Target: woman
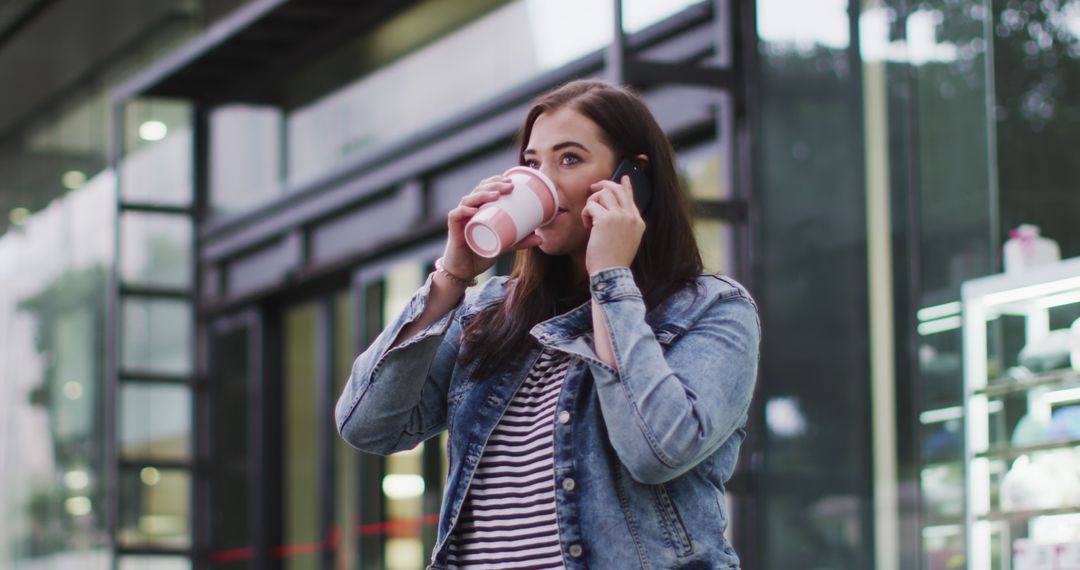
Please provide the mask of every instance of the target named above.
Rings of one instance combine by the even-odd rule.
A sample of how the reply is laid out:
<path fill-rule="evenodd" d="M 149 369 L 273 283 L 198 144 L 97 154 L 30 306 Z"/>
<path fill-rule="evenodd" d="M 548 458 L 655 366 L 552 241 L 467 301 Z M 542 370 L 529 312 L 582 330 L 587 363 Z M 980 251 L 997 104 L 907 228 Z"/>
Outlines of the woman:
<path fill-rule="evenodd" d="M 466 294 L 467 286 L 494 261 L 474 255 L 464 242 L 463 228 L 479 207 L 513 188 L 508 179 L 496 175 L 483 181 L 448 214 L 448 244 L 435 270 L 405 309 L 355 362 L 352 375 L 336 407 L 337 427 L 344 438 L 362 451 L 384 455 L 408 449 L 448 428 L 449 470 L 431 568 L 738 568 L 738 557 L 725 539 L 724 484 L 731 476 L 742 440 L 756 374 L 760 330 L 756 308 L 745 289 L 724 276 L 705 275 L 692 231 L 688 202 L 676 173 L 672 146 L 640 98 L 627 89 L 596 81 L 574 81 L 541 97 L 527 115 L 520 139 L 520 163 L 543 171 L 556 185 L 561 211 L 553 221 L 519 242 L 512 276 L 493 278 Z M 647 173 L 653 190 L 644 218 L 635 203 L 630 177 L 609 181 L 618 162 L 628 157 Z"/>

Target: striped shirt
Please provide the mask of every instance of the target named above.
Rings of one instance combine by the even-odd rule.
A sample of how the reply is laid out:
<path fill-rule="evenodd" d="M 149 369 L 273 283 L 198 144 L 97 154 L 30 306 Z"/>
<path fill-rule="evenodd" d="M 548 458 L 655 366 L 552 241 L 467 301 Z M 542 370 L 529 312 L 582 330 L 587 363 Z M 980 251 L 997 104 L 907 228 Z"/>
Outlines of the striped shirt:
<path fill-rule="evenodd" d="M 491 568 L 541 569 L 564 568 L 556 516 L 553 453 L 554 415 L 560 392 L 570 361 L 567 355 L 544 350 L 493 431 L 484 449 L 449 543 L 449 567 L 474 569 Z"/>

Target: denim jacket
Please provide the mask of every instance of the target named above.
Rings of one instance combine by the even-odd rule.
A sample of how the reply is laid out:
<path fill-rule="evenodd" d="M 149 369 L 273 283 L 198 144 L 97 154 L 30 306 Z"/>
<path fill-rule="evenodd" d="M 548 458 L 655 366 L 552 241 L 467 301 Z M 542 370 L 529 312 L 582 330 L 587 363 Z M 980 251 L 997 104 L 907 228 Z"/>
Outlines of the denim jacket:
<path fill-rule="evenodd" d="M 756 307 L 746 290 L 727 277 L 705 275 L 648 312 L 629 268 L 611 268 L 591 276 L 591 295 L 599 304 L 612 338 L 617 370 L 604 363 L 595 352 L 590 302 L 534 326 L 530 333 L 538 343 L 488 379 L 473 378 L 474 363 L 457 363 L 462 331 L 480 310 L 502 301 L 508 289 L 507 278 L 493 278 L 469 293 L 457 308 L 397 347 L 389 348 L 401 329 L 422 314 L 431 287 L 430 277 L 399 315 L 357 360 L 335 410 L 337 428 L 345 440 L 362 451 L 383 455 L 409 449 L 448 428 L 448 473 L 430 569 L 445 569 L 448 541 L 488 438 L 544 346 L 573 356 L 554 414 L 554 469 L 557 520 L 566 568 L 616 569 L 739 568 L 738 557 L 723 535 L 727 526 L 724 483 L 731 477 L 745 432 L 748 407 L 755 384 L 760 333 Z"/>

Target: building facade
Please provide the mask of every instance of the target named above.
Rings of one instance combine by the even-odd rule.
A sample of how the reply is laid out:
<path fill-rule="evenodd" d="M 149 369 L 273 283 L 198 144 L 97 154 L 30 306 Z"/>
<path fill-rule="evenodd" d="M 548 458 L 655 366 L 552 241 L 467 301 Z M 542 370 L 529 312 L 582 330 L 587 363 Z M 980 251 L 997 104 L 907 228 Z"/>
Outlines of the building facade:
<path fill-rule="evenodd" d="M 1080 384 L 1067 365 L 1035 366 L 1036 320 L 1047 330 L 1067 329 L 1080 315 L 1066 262 L 1055 293 L 1032 293 L 1042 312 L 994 310 L 976 328 L 965 305 L 985 278 L 1003 272 L 1002 248 L 1012 228 L 1033 223 L 1056 242 L 1063 260 L 1080 256 L 1075 141 L 1080 116 L 1080 1 L 946 0 L 468 0 L 369 1 L 297 0 L 107 2 L 94 11 L 73 0 L 15 2 L 0 15 L 0 77 L 15 88 L 0 96 L 0 193 L 8 215 L 0 246 L 0 568 L 241 569 L 422 568 L 432 547 L 446 463 L 444 438 L 386 458 L 361 454 L 338 440 L 331 411 L 354 359 L 423 281 L 444 246 L 446 212 L 479 181 L 516 163 L 514 137 L 533 97 L 574 77 L 603 77 L 638 87 L 675 144 L 707 269 L 743 281 L 759 302 L 764 333 L 759 381 L 740 464 L 728 487 L 729 535 L 747 568 L 925 569 L 1025 567 L 1024 549 L 1080 544 L 1080 494 L 1026 499 L 1039 484 L 1067 488 L 1080 434 L 1069 431 Z M 983 381 L 1029 374 L 1016 386 L 972 384 L 964 344 L 980 336 L 988 346 Z M 1063 478 L 1022 480 L 1029 461 Z M 1047 435 L 1058 417 L 1064 436 L 1031 435 L 1039 409 Z M 1023 291 L 1042 285 L 1037 270 L 1019 276 Z M 508 272 L 509 257 L 490 273 Z"/>

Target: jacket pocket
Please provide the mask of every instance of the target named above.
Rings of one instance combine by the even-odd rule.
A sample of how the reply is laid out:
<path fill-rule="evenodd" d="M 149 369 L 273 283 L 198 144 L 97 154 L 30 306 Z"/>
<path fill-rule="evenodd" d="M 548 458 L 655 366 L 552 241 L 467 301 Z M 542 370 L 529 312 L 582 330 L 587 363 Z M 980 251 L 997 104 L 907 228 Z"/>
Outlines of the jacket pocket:
<path fill-rule="evenodd" d="M 670 545 L 676 552 L 679 557 L 689 556 L 693 551 L 691 539 L 683 521 L 665 486 L 661 484 L 651 486 L 655 506 L 665 537 Z"/>
<path fill-rule="evenodd" d="M 655 329 L 654 334 L 657 340 L 661 345 L 665 353 L 669 347 L 685 332 L 682 328 L 672 325 L 663 325 Z"/>

